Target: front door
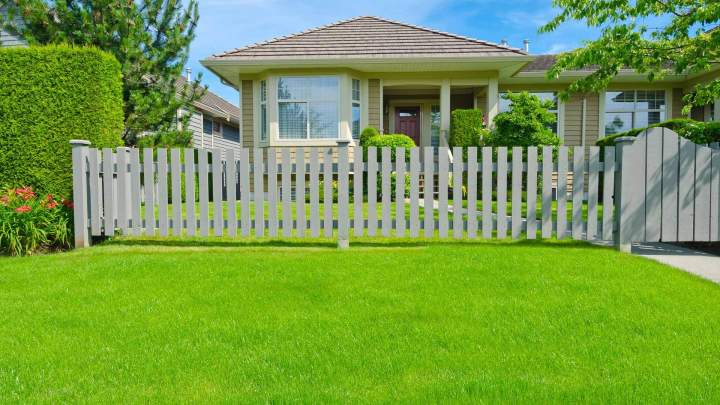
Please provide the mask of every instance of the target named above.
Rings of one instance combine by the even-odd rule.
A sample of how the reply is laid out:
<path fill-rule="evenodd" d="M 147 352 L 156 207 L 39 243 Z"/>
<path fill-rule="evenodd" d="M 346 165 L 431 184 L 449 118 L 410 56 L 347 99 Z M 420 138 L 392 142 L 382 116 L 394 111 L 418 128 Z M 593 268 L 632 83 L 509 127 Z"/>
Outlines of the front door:
<path fill-rule="evenodd" d="M 396 107 L 395 112 L 395 132 L 397 133 L 406 135 L 413 139 L 416 145 L 420 146 L 420 107 Z"/>

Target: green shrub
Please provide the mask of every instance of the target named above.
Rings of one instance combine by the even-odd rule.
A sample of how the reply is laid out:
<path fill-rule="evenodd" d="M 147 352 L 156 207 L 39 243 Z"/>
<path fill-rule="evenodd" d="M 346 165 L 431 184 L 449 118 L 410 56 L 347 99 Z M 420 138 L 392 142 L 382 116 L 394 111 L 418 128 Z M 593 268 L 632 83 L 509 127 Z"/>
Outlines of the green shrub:
<path fill-rule="evenodd" d="M 29 254 L 42 250 L 53 250 L 70 248 L 72 238 L 72 202 L 52 195 L 39 196 L 29 187 L 8 190 L 0 195 L 0 253 L 18 256 Z"/>
<path fill-rule="evenodd" d="M 396 158 L 396 153 L 395 148 L 403 148 L 408 149 L 416 146 L 413 140 L 408 136 L 401 134 L 389 134 L 387 135 L 380 135 L 370 138 L 363 147 L 365 151 L 365 159 L 367 162 L 367 148 L 371 147 L 375 147 L 379 149 L 383 147 L 389 147 L 391 151 L 391 160 L 394 162 Z M 381 158 L 381 153 L 378 149 L 376 156 L 379 162 Z M 409 160 L 409 152 L 406 151 L 405 156 L 406 160 Z"/>
<path fill-rule="evenodd" d="M 114 147 L 122 145 L 123 115 L 122 80 L 120 66 L 113 56 L 94 48 L 77 48 L 66 46 L 50 46 L 22 48 L 0 48 L 0 182 L 3 187 L 31 186 L 39 192 L 66 195 L 72 195 L 72 168 L 70 139 L 88 139 L 94 147 Z"/>
<path fill-rule="evenodd" d="M 489 135 L 489 131 L 484 127 L 482 110 L 474 109 L 458 109 L 451 112 L 450 134 L 448 142 L 450 147 L 459 147 L 482 146 L 485 138 Z"/>
<path fill-rule="evenodd" d="M 615 145 L 615 140 L 620 137 L 634 137 L 649 128 L 661 127 L 671 129 L 679 135 L 697 144 L 707 144 L 716 142 L 720 142 L 720 123 L 716 122 L 702 122 L 683 118 L 681 119 L 672 119 L 643 128 L 636 128 L 620 133 L 604 137 L 598 140 L 596 144 L 600 146 L 611 146 Z"/>
<path fill-rule="evenodd" d="M 363 146 L 373 137 L 381 135 L 377 129 L 373 127 L 368 127 L 364 129 L 360 135 L 360 145 Z"/>
<path fill-rule="evenodd" d="M 508 93 L 502 97 L 511 101 L 510 110 L 499 114 L 494 118 L 495 128 L 484 144 L 491 146 L 518 146 L 525 147 L 529 146 L 550 145 L 556 146 L 560 144 L 560 138 L 549 128 L 556 120 L 556 116 L 548 111 L 553 105 L 552 101 L 542 101 L 538 97 L 527 92 Z"/>
<path fill-rule="evenodd" d="M 180 148 L 191 147 L 192 136 L 193 136 L 192 132 L 184 130 L 178 130 L 174 131 L 163 131 L 148 135 L 138 138 L 137 147 L 142 148 Z"/>

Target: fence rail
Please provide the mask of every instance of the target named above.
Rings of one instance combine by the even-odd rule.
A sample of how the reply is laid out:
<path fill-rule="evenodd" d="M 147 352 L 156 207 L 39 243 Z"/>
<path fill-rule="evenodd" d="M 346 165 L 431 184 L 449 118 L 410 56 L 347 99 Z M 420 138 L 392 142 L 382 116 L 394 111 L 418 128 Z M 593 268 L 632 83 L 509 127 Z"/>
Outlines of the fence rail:
<path fill-rule="evenodd" d="M 90 236 L 113 235 L 117 232 L 128 235 L 186 236 L 336 237 L 344 244 L 352 236 L 475 238 L 571 238 L 579 240 L 613 240 L 624 246 L 632 240 L 659 239 L 655 228 L 665 229 L 692 216 L 693 233 L 677 233 L 675 240 L 718 240 L 718 189 L 720 185 L 720 151 L 694 145 L 672 149 L 672 135 L 662 134 L 661 150 L 665 159 L 655 160 L 656 141 L 644 134 L 633 144 L 626 142 L 616 147 L 502 148 L 411 148 L 351 149 L 345 144 L 329 147 L 243 149 L 239 151 L 212 149 L 95 149 L 85 142 L 73 143 L 76 246 L 88 246 Z M 679 168 L 687 163 L 692 156 L 692 212 L 688 211 L 686 173 Z M 672 198 L 682 210 L 671 216 Z M 675 154 L 679 154 L 680 166 L 671 166 Z M 679 190 L 674 194 L 669 192 L 671 182 Z M 663 241 L 673 236 L 665 231 Z M 642 234 L 638 231 L 642 215 Z"/>

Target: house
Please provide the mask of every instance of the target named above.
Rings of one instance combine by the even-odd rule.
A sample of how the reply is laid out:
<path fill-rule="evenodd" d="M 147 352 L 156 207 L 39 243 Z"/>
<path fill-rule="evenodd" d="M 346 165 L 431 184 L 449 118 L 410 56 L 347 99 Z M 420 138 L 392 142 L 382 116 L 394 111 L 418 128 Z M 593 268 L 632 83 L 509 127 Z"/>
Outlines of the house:
<path fill-rule="evenodd" d="M 22 38 L 5 30 L 0 27 L 0 46 L 4 47 L 19 46 L 27 46 L 27 42 Z M 0 21 L 7 17 L 7 11 L 4 7 L 0 7 Z M 15 21 L 18 27 L 23 27 L 23 21 L 19 16 L 15 16 Z"/>
<path fill-rule="evenodd" d="M 588 71 L 565 72 L 556 80 L 547 80 L 546 73 L 555 60 L 555 55 L 532 55 L 527 48 L 521 49 L 380 18 L 364 16 L 342 21 L 303 32 L 235 49 L 203 60 L 203 65 L 240 91 L 240 134 L 245 146 L 334 146 L 340 138 L 355 144 L 363 127 L 372 126 L 386 133 L 403 133 L 413 138 L 419 146 L 447 145 L 452 109 L 481 108 L 489 125 L 497 114 L 509 108 L 501 94 L 510 91 L 529 91 L 545 99 L 555 100 L 554 112 L 558 118 L 555 130 L 566 145 L 591 145 L 603 136 L 681 116 L 681 98 L 694 84 L 718 77 L 718 68 L 704 75 L 670 75 L 651 83 L 642 75 L 630 70 L 622 71 L 605 92 L 573 95 L 567 102 L 558 101 L 557 94 L 576 78 L 588 74 Z M 693 112 L 693 118 L 707 119 L 718 118 L 719 103 Z"/>

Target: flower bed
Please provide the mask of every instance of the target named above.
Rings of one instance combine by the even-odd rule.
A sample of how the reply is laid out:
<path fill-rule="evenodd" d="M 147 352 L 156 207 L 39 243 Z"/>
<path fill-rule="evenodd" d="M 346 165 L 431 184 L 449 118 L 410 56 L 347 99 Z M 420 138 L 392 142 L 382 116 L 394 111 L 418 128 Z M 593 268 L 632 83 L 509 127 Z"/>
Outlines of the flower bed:
<path fill-rule="evenodd" d="M 51 195 L 39 196 L 29 187 L 8 190 L 0 195 L 0 253 L 18 256 L 44 251 L 62 250 L 71 247 L 72 233 L 72 201 Z"/>

